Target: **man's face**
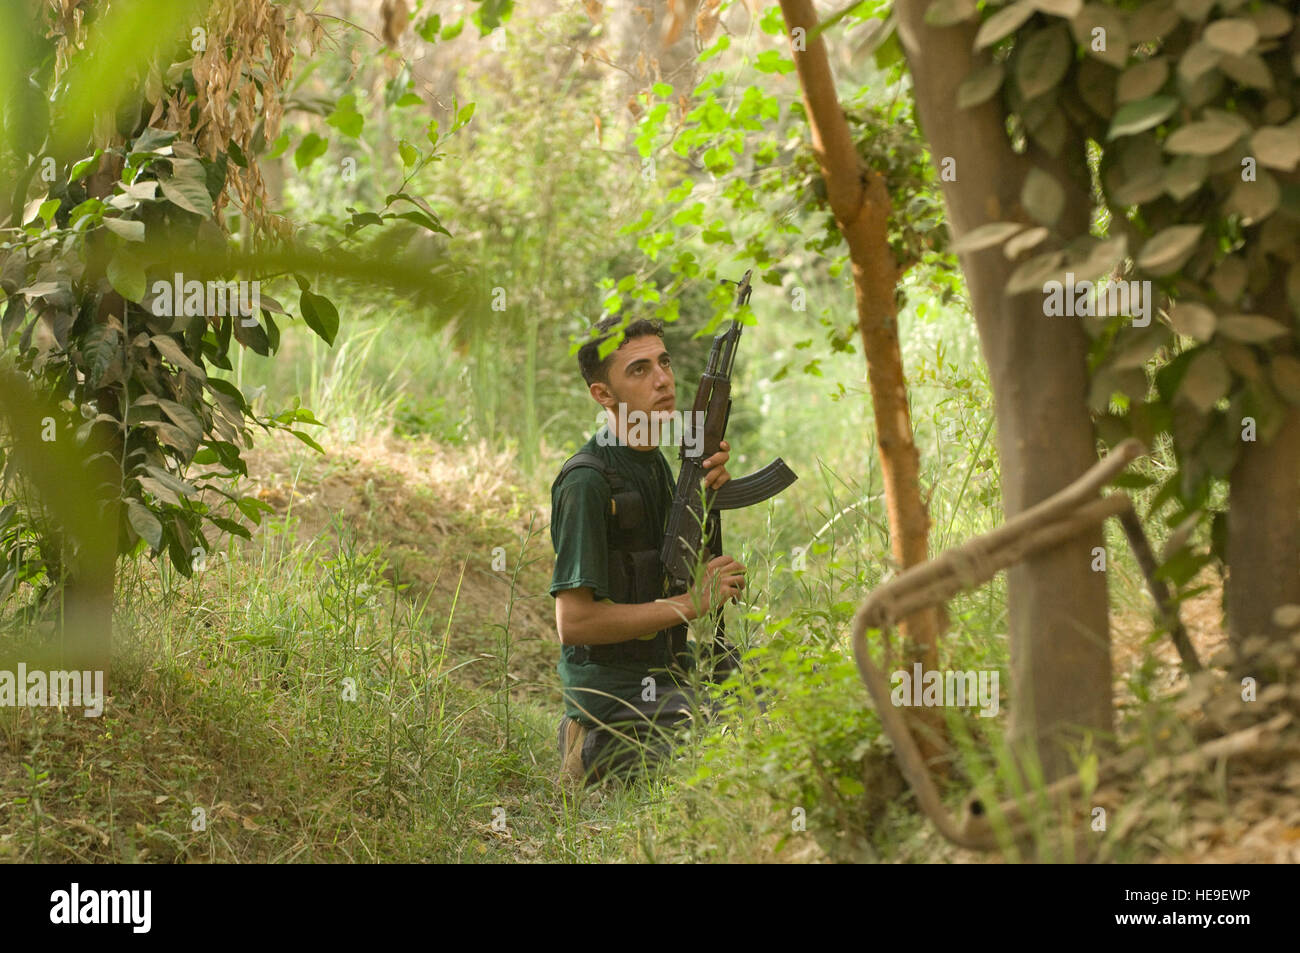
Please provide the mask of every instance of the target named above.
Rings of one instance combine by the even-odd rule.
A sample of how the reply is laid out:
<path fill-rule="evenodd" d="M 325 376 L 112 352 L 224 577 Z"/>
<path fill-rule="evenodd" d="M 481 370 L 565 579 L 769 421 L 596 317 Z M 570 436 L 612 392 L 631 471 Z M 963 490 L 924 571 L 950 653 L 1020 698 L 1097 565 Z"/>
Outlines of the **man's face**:
<path fill-rule="evenodd" d="M 640 411 L 648 415 L 673 411 L 675 407 L 675 379 L 669 356 L 660 337 L 651 333 L 627 341 L 613 353 L 610 364 L 608 385 L 597 382 L 591 385 L 591 394 L 603 406 L 617 413 L 619 403 L 625 403 L 629 412 Z"/>

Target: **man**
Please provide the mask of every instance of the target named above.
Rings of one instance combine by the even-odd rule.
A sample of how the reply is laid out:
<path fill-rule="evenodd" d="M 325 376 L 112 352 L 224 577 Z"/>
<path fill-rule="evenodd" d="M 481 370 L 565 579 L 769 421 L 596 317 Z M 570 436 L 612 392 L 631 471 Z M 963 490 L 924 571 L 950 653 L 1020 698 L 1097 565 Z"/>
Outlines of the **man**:
<path fill-rule="evenodd" d="M 693 698 L 683 678 L 693 665 L 691 653 L 685 650 L 686 622 L 720 607 L 743 590 L 745 567 L 727 555 L 713 557 L 695 590 L 675 597 L 664 597 L 664 573 L 658 556 L 674 491 L 670 469 L 656 442 L 661 430 L 645 421 L 670 416 L 675 409 L 675 379 L 659 322 L 638 320 L 628 325 L 620 346 L 602 361 L 597 350 L 606 333 L 579 349 L 579 365 L 591 395 L 606 411 L 606 423 L 562 469 L 552 487 L 551 535 L 557 559 L 550 592 L 556 600 L 556 623 L 562 649 L 559 665 L 566 711 L 558 733 L 563 776 L 576 782 L 632 773 L 670 753 L 672 732 L 690 718 Z M 725 468 L 730 448 L 724 440 L 719 451 L 704 462 L 706 486 L 717 489 L 730 478 Z M 620 318 L 610 316 L 597 324 L 598 333 L 619 325 Z"/>

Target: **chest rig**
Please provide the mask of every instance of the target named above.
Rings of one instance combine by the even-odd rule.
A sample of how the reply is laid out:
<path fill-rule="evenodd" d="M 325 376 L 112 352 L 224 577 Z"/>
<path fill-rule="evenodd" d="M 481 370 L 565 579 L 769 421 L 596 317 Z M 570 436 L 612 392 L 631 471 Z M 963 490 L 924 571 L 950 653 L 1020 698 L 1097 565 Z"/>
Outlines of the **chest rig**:
<path fill-rule="evenodd" d="M 640 492 L 628 486 L 624 477 L 594 454 L 581 452 L 566 461 L 552 486 L 557 485 L 572 470 L 583 467 L 599 471 L 610 486 L 611 500 L 605 516 L 610 597 L 615 603 L 632 604 L 651 602 L 666 595 L 666 579 L 660 554 L 663 530 L 650 525 L 649 510 Z M 573 646 L 573 661 L 580 664 L 589 660 L 598 663 L 634 663 L 668 668 L 676 657 L 686 654 L 687 625 L 683 623 L 656 633 L 654 639 L 633 639 L 613 644 Z"/>

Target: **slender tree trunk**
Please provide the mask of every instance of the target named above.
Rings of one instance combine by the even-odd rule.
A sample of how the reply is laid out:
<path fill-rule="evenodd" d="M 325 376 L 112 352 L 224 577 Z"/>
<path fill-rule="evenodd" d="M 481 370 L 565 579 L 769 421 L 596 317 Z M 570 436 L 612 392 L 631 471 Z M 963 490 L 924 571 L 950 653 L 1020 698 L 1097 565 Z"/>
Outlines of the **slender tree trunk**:
<path fill-rule="evenodd" d="M 1300 409 L 1283 403 L 1286 418 L 1271 442 L 1243 441 L 1241 455 L 1230 475 L 1227 552 L 1229 572 L 1225 589 L 1225 605 L 1231 642 L 1239 648 L 1243 639 L 1253 635 L 1278 636 L 1284 634 L 1271 620 L 1275 608 L 1284 604 L 1300 604 Z M 1284 269 L 1275 264 L 1275 278 L 1258 300 L 1256 310 L 1285 325 L 1293 323 L 1284 282 Z M 1295 185 L 1300 175 L 1290 175 L 1288 184 Z"/>
<path fill-rule="evenodd" d="M 1044 316 L 1041 297 L 1031 294 L 1009 297 L 1002 292 L 1012 267 L 998 248 L 960 256 L 994 390 L 1005 515 L 1013 516 L 1068 485 L 1097 461 L 1095 434 L 1087 406 L 1087 337 L 1077 322 Z M 1052 551 L 1033 557 L 1008 572 L 1009 628 L 1012 670 L 1012 739 L 1035 747 L 1049 781 L 1072 770 L 1068 752 L 1057 742 L 1075 728 L 1110 734 L 1113 724 L 1106 574 L 1091 571 L 1092 550 L 1103 542 L 1099 527 Z M 1019 156 L 1009 146 L 1001 112 L 993 101 L 965 111 L 957 107 L 957 87 L 977 64 L 971 51 L 976 24 L 934 29 L 923 22 L 928 0 L 899 0 L 894 9 L 914 85 L 918 114 L 936 162 L 955 159 L 955 181 L 943 182 L 950 226 L 955 238 L 991 221 L 1029 221 L 1018 203 L 1021 188 L 1031 163 L 1055 175 L 1068 194 L 1061 230 L 1065 235 L 1087 231 L 1087 177 L 1034 150 Z"/>
<path fill-rule="evenodd" d="M 812 145 L 823 175 L 832 212 L 850 250 L 855 296 L 877 434 L 893 557 L 904 570 L 928 560 L 929 514 L 920 492 L 919 455 L 914 439 L 898 334 L 895 289 L 900 276 L 887 240 L 891 202 L 883 176 L 862 166 L 837 96 L 822 37 L 812 37 L 818 22 L 811 0 L 781 0 L 781 7 L 792 38 L 792 50 L 810 126 Z M 899 627 L 907 645 L 907 662 L 920 661 L 927 670 L 937 668 L 937 643 L 942 627 L 939 609 L 927 609 L 910 617 Z M 937 754 L 943 725 L 937 711 L 921 719 L 934 737 L 926 755 Z M 797 28 L 802 28 L 801 44 L 793 40 Z"/>

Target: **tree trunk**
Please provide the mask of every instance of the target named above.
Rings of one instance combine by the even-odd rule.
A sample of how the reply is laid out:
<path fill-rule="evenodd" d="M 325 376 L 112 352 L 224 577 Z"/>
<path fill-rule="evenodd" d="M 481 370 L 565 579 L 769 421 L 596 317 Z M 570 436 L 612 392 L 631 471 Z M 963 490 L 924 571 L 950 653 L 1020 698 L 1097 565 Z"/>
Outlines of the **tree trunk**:
<path fill-rule="evenodd" d="M 839 103 L 823 40 L 813 34 L 818 22 L 811 0 L 780 0 L 788 31 L 802 27 L 804 43 L 791 46 L 810 126 L 812 146 L 823 175 L 832 212 L 849 247 L 855 295 L 877 434 L 893 556 L 903 570 L 928 560 L 929 514 L 920 492 L 918 451 L 913 438 L 910 410 L 898 336 L 895 288 L 900 277 L 888 241 L 890 198 L 882 175 L 863 167 Z M 912 615 L 899 626 L 905 642 L 905 663 L 920 662 L 927 670 L 938 668 L 937 645 L 942 626 L 939 609 L 928 609 Z M 944 723 L 937 710 L 918 709 L 915 713 L 924 726 L 922 751 L 929 757 L 939 753 Z"/>
<path fill-rule="evenodd" d="M 1238 649 L 1245 638 L 1254 635 L 1279 636 L 1285 633 L 1272 622 L 1273 609 L 1284 604 L 1300 604 L 1300 409 L 1283 403 L 1284 422 L 1271 441 L 1243 441 L 1241 454 L 1230 475 L 1226 557 L 1229 568 L 1225 589 L 1225 606 L 1231 643 Z M 1257 311 L 1288 327 L 1292 322 L 1282 264 L 1274 262 L 1274 279 L 1257 300 Z"/>
<path fill-rule="evenodd" d="M 1011 517 L 1068 485 L 1097 461 L 1095 434 L 1087 406 L 1087 337 L 1078 322 L 1046 317 L 1038 294 L 1007 297 L 1003 291 L 1012 267 L 998 247 L 960 256 L 994 392 L 1005 515 Z M 1067 751 L 1057 742 L 1074 727 L 1109 734 L 1113 726 L 1106 575 L 1091 570 L 1093 548 L 1103 545 L 1099 527 L 1050 552 L 1033 557 L 1007 573 L 1012 679 L 1011 740 L 1034 747 L 1049 781 L 1072 770 Z M 1086 177 L 1043 154 L 1016 154 L 1010 147 L 999 107 L 991 101 L 967 110 L 956 107 L 957 87 L 976 64 L 971 48 L 977 24 L 934 29 L 923 22 L 928 0 L 899 0 L 895 7 L 900 37 L 911 69 L 918 114 L 937 165 L 955 159 L 955 180 L 942 182 L 954 238 L 993 221 L 1029 221 L 1019 204 L 1019 193 L 1031 163 L 1055 175 L 1068 195 L 1060 233 L 1076 234 L 1087 230 L 1088 195 Z"/>

